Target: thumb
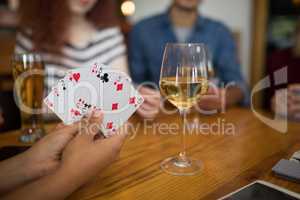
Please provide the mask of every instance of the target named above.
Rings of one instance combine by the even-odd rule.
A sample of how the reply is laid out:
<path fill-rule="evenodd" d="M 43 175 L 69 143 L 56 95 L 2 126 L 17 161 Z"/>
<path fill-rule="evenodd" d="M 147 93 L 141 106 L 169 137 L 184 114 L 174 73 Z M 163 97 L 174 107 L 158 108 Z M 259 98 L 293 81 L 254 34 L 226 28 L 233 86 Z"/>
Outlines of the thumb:
<path fill-rule="evenodd" d="M 127 135 L 123 133 L 117 133 L 117 134 L 112 136 L 108 138 L 106 138 L 102 140 L 97 140 L 96 143 L 102 150 L 106 150 L 111 151 L 112 154 L 118 154 L 120 151 L 125 140 Z"/>
<path fill-rule="evenodd" d="M 82 132 L 80 133 L 87 135 L 92 136 L 92 138 L 97 134 L 99 133 L 101 126 L 101 125 L 103 118 L 103 113 L 99 110 L 94 110 L 87 118 L 87 119 L 82 120 L 82 127 L 83 125 Z"/>

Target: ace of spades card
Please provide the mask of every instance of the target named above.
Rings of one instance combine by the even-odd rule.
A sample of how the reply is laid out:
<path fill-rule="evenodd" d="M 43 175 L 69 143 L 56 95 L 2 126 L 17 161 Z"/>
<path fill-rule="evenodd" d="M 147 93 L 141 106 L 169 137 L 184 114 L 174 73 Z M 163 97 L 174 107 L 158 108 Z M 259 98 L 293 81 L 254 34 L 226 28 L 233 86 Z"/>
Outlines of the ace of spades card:
<path fill-rule="evenodd" d="M 65 77 L 59 81 L 57 85 L 53 87 L 51 92 L 44 100 L 45 104 L 66 124 L 71 124 L 79 120 L 89 112 L 96 109 L 103 111 L 103 120 L 101 126 L 102 133 L 107 137 L 114 134 L 115 131 L 127 121 L 130 116 L 134 113 L 143 102 L 143 98 L 133 86 L 130 78 L 125 73 L 111 69 L 107 66 L 95 63 L 93 66 L 76 69 L 68 71 Z"/>

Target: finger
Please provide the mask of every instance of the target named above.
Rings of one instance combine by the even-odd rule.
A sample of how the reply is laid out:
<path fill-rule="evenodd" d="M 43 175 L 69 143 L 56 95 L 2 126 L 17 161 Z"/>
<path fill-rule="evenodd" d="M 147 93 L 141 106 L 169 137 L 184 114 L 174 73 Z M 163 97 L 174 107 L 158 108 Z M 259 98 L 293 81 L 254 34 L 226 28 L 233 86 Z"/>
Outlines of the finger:
<path fill-rule="evenodd" d="M 147 102 L 143 103 L 140 107 L 140 109 L 141 109 L 149 111 L 158 110 L 158 106 L 153 106 L 155 105 L 150 104 Z"/>
<path fill-rule="evenodd" d="M 137 112 L 140 116 L 147 119 L 151 119 L 155 118 L 155 116 L 159 113 L 157 112 L 152 112 L 146 111 L 142 109 L 138 109 Z"/>
<path fill-rule="evenodd" d="M 102 163 L 102 165 L 106 166 L 115 161 L 119 154 L 126 137 L 126 135 L 122 134 L 118 134 L 102 140 L 95 140 L 92 146 L 93 150 L 93 152 L 97 152 L 98 155 L 94 158 L 97 160 Z"/>
<path fill-rule="evenodd" d="M 141 93 L 142 95 L 147 96 L 160 97 L 160 92 L 156 90 L 152 90 L 152 89 L 149 91 L 142 90 Z"/>
<path fill-rule="evenodd" d="M 148 103 L 152 105 L 156 105 L 156 106 L 160 104 L 161 96 L 159 95 L 153 96 L 143 95 L 144 101 L 144 102 Z"/>
<path fill-rule="evenodd" d="M 103 117 L 103 113 L 98 110 L 94 111 L 83 121 L 83 127 L 81 131 L 82 135 L 86 137 L 88 139 L 94 139 L 94 136 L 98 134 L 100 131 L 100 126 L 102 122 Z"/>
<path fill-rule="evenodd" d="M 66 127 L 66 125 L 62 123 L 60 123 L 53 129 L 55 130 L 59 130 Z"/>
<path fill-rule="evenodd" d="M 155 114 L 159 113 L 160 109 L 159 111 L 159 108 L 154 107 L 148 104 L 144 104 L 146 105 L 142 105 L 138 110 L 142 112 L 145 112 L 151 114 Z"/>
<path fill-rule="evenodd" d="M 78 132 L 80 128 L 80 122 L 76 122 L 70 125 L 66 125 L 60 124 L 54 129 L 56 130 L 54 134 L 64 134 L 72 136 L 75 136 Z"/>
<path fill-rule="evenodd" d="M 141 93 L 151 95 L 155 95 L 160 92 L 157 91 L 157 90 L 149 88 L 150 87 L 142 87 L 139 89 Z"/>
<path fill-rule="evenodd" d="M 96 145 L 102 148 L 100 149 L 110 149 L 113 153 L 118 154 L 121 149 L 122 146 L 125 140 L 127 135 L 126 134 L 118 133 L 120 134 L 116 134 L 108 138 L 102 140 L 98 140 L 94 143 L 98 144 Z"/>
<path fill-rule="evenodd" d="M 160 103 L 160 98 L 146 98 L 146 100 L 144 102 L 156 107 L 159 107 Z"/>
<path fill-rule="evenodd" d="M 144 100 L 144 103 L 146 103 L 150 104 L 154 106 L 159 106 L 160 104 L 160 100 L 161 100 L 160 96 L 159 98 L 154 98 L 147 96 L 143 96 Z"/>
<path fill-rule="evenodd" d="M 60 131 L 61 129 L 65 127 L 66 126 L 62 123 L 57 124 L 54 128 L 52 128 L 50 132 L 52 133 L 56 133 Z"/>
<path fill-rule="evenodd" d="M 56 146 L 57 147 L 63 148 L 78 134 L 80 127 L 80 126 L 79 122 L 77 122 L 71 125 L 66 125 L 62 128 L 54 132 L 45 136 L 54 143 Z"/>
<path fill-rule="evenodd" d="M 210 86 L 212 87 L 209 87 L 207 92 L 206 95 L 218 95 L 219 93 L 219 88 L 214 86 Z"/>

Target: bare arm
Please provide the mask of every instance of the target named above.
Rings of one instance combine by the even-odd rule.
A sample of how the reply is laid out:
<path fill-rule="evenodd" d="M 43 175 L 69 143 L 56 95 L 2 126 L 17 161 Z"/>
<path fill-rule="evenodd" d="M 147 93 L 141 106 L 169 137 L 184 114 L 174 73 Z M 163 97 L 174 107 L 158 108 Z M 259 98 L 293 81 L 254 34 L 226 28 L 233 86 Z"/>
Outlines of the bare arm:
<path fill-rule="evenodd" d="M 73 126 L 57 128 L 34 145 L 29 149 L 23 153 L 11 158 L 4 161 L 0 162 L 0 196 L 8 192 L 29 182 L 51 173 L 58 168 L 60 162 L 60 158 L 62 151 L 68 142 L 74 137 L 77 132 L 78 124 L 74 124 Z"/>
<path fill-rule="evenodd" d="M 9 194 L 2 199 L 7 200 L 18 200 L 16 199 L 31 200 L 57 200 L 64 199 L 80 186 L 80 182 L 68 174 L 68 172 L 63 170 L 64 169 L 59 169 L 52 174 L 45 177 L 27 185 Z"/>
<path fill-rule="evenodd" d="M 81 186 L 97 175 L 100 171 L 112 163 L 118 155 L 125 138 L 125 134 L 118 134 L 106 139 L 94 139 L 96 134 L 98 134 L 102 118 L 101 116 L 90 118 L 87 126 L 81 128 L 79 133 L 69 142 L 63 152 L 61 159 L 61 165 L 54 171 L 50 174 L 41 178 L 14 191 L 3 197 L 3 199 L 8 200 L 22 199 L 39 200 L 41 199 L 46 200 L 59 200 L 64 199 Z"/>
<path fill-rule="evenodd" d="M 26 155 L 27 154 L 21 154 L 14 157 L 4 161 L 0 162 L 0 191 L 0 195 L 5 193 L 12 189 L 22 185 L 30 181 L 35 177 L 34 172 L 35 171 L 30 164 L 29 160 Z"/>

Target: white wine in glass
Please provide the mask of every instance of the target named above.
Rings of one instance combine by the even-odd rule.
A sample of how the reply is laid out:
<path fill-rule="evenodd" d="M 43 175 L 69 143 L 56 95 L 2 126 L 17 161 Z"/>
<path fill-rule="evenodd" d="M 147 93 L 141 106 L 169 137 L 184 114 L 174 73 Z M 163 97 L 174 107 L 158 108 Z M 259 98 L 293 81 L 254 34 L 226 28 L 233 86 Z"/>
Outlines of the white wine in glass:
<path fill-rule="evenodd" d="M 208 90 L 208 66 L 209 60 L 206 46 L 203 44 L 190 43 L 186 44 L 174 43 L 168 43 L 165 48 L 160 77 L 160 90 L 162 95 L 172 104 L 177 107 L 183 119 L 183 127 L 181 137 L 182 151 L 176 156 L 165 159 L 161 164 L 161 168 L 167 173 L 175 175 L 193 175 L 201 170 L 202 166 L 201 162 L 197 160 L 189 158 L 186 153 L 186 116 L 189 109 L 195 105 Z"/>

